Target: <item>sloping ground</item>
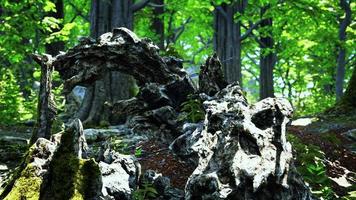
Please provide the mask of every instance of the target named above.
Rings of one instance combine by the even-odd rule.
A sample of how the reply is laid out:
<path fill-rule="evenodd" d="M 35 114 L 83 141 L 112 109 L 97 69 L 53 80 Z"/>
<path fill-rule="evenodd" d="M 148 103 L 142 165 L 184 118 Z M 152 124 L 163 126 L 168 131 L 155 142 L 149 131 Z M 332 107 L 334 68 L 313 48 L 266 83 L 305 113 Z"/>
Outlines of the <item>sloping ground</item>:
<path fill-rule="evenodd" d="M 356 186 L 356 119 L 356 115 L 350 116 L 333 116 L 330 115 L 326 116 L 320 116 L 313 121 L 312 123 L 305 126 L 291 126 L 287 129 L 290 134 L 290 140 L 294 135 L 299 141 L 292 141 L 294 148 L 296 154 L 309 153 L 307 152 L 297 152 L 299 151 L 303 151 L 296 143 L 300 142 L 315 148 L 325 153 L 321 156 L 324 158 L 323 162 L 326 167 L 326 175 L 332 180 L 331 182 L 332 190 L 340 197 L 347 195 L 350 191 L 356 191 L 355 184 Z M 297 160 L 297 165 L 301 166 L 303 161 Z"/>

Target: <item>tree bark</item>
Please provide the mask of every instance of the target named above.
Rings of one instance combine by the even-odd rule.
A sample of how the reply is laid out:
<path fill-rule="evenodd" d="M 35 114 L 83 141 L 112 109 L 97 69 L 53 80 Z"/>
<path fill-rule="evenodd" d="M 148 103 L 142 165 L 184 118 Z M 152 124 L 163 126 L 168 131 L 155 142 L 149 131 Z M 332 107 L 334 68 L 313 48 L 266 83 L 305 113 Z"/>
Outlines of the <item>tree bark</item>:
<path fill-rule="evenodd" d="M 276 60 L 276 55 L 273 49 L 274 47 L 274 42 L 272 32 L 272 18 L 263 18 L 264 13 L 269 9 L 269 6 L 264 6 L 266 7 L 261 8 L 261 21 L 260 28 L 262 32 L 260 39 L 260 83 L 260 100 L 269 97 L 274 97 L 273 74 L 274 67 Z"/>
<path fill-rule="evenodd" d="M 340 21 L 339 28 L 339 32 L 338 36 L 340 44 L 339 43 L 338 50 L 337 64 L 336 77 L 336 83 L 335 87 L 336 91 L 336 101 L 340 100 L 343 94 L 343 89 L 345 76 L 346 54 L 345 42 L 346 40 L 346 30 L 349 25 L 350 25 L 351 21 L 351 9 L 350 5 L 350 1 L 349 4 L 347 0 L 340 0 L 339 4 L 345 14 L 345 18 Z"/>
<path fill-rule="evenodd" d="M 158 39 L 157 43 L 159 47 L 161 50 L 165 49 L 165 47 L 164 40 L 165 42 L 164 33 L 164 21 L 163 21 L 164 7 L 162 6 L 158 6 L 153 9 L 154 18 L 153 19 L 152 27 L 154 30 L 154 31 L 158 37 Z M 164 0 L 154 0 L 151 2 L 157 5 L 164 5 Z"/>
<path fill-rule="evenodd" d="M 134 82 L 131 76 L 117 72 L 108 72 L 103 78 L 95 82 L 93 86 L 89 86 L 81 106 L 75 116 L 82 120 L 84 125 L 97 125 L 103 122 L 108 122 L 110 112 L 105 105 L 107 103 L 111 104 L 121 99 L 129 99 L 132 95 L 131 88 L 133 88 Z M 114 28 L 121 27 L 125 27 L 129 29 L 133 29 L 133 12 L 132 8 L 133 4 L 132 0 L 114 0 L 108 1 L 92 0 L 91 14 L 90 18 L 91 24 L 91 37 L 96 38 L 105 33 L 110 31 Z"/>
<path fill-rule="evenodd" d="M 38 112 L 37 123 L 35 128 L 31 139 L 30 144 L 33 144 L 39 138 L 44 138 L 49 139 L 51 136 L 51 130 L 53 121 L 57 113 L 56 107 L 51 90 L 52 90 L 52 75 L 54 68 L 52 64 L 52 56 L 42 56 L 34 55 L 33 57 L 36 62 L 41 65 L 41 71 L 40 88 L 37 108 Z"/>
<path fill-rule="evenodd" d="M 46 51 L 46 53 L 51 55 L 54 56 L 55 56 L 60 53 L 58 52 L 64 50 L 65 46 L 63 41 L 56 41 L 45 45 Z M 56 11 L 54 12 L 49 13 L 49 16 L 58 19 L 62 19 L 64 18 L 63 1 L 64 0 L 57 0 L 53 3 L 55 3 Z M 61 27 L 57 29 L 54 29 L 53 32 L 60 31 Z"/>
<path fill-rule="evenodd" d="M 240 84 L 242 83 L 241 66 L 241 27 L 240 22 L 236 23 L 234 21 L 234 17 L 235 13 L 239 11 L 239 5 L 237 2 L 229 5 L 224 3 L 220 6 L 217 6 L 214 12 L 214 31 L 215 29 L 214 38 L 214 48 L 218 55 L 222 63 L 224 72 L 225 78 L 228 83 L 236 82 L 237 80 Z"/>
<path fill-rule="evenodd" d="M 356 68 L 354 68 L 352 76 L 350 80 L 347 88 L 344 95 L 342 97 L 340 103 L 340 105 L 342 105 L 346 107 L 351 107 L 356 108 Z"/>

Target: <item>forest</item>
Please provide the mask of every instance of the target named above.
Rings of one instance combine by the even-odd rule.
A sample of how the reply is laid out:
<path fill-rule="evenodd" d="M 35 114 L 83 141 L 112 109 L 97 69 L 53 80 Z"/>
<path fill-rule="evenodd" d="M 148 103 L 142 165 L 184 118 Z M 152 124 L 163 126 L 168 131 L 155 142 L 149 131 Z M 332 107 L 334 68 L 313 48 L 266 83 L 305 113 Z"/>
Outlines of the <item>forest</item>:
<path fill-rule="evenodd" d="M 164 199 L 238 199 L 301 199 L 349 200 L 356 199 L 356 1 L 350 0 L 0 0 L 0 199 L 9 200 L 116 199 L 125 200 Z"/>

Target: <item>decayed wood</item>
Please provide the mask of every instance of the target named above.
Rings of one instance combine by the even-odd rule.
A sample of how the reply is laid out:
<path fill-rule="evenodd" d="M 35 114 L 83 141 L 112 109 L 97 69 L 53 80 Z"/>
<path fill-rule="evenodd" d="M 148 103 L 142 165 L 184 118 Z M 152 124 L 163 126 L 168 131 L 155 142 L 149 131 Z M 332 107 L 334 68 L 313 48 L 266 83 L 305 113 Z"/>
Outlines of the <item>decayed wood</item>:
<path fill-rule="evenodd" d="M 40 88 L 38 102 L 38 108 L 37 106 L 38 112 L 37 123 L 32 136 L 31 141 L 31 145 L 39 138 L 44 138 L 49 139 L 51 135 L 51 129 L 53 121 L 57 113 L 56 104 L 55 106 L 54 97 L 51 91 L 52 89 L 52 75 L 54 68 L 52 64 L 53 58 L 49 55 L 33 55 L 33 59 L 41 66 L 41 73 Z"/>

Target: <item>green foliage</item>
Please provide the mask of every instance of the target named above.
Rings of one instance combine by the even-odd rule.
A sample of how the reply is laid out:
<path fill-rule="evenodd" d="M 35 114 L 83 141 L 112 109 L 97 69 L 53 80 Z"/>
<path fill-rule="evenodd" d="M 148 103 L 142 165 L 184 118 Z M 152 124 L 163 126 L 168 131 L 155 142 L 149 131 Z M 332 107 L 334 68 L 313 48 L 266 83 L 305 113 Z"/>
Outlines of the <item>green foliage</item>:
<path fill-rule="evenodd" d="M 188 98 L 188 100 L 182 103 L 181 106 L 181 111 L 184 112 L 180 114 L 179 119 L 181 121 L 186 121 L 194 123 L 196 123 L 204 119 L 205 118 L 205 114 L 204 109 L 203 109 L 201 100 L 199 98 L 195 98 L 191 95 L 189 95 Z"/>
<path fill-rule="evenodd" d="M 142 148 L 143 147 L 139 146 L 135 148 L 135 152 L 134 153 L 135 157 L 141 157 L 142 155 Z"/>
<path fill-rule="evenodd" d="M 120 138 L 112 137 L 110 137 L 110 146 L 114 151 L 119 152 L 123 154 L 129 155 L 130 153 L 130 149 L 128 148 L 128 144 L 123 142 Z"/>
<path fill-rule="evenodd" d="M 24 103 L 24 99 L 21 94 L 21 93 L 14 76 L 10 70 L 6 69 L 7 70 L 0 70 L 0 124 L 13 124 L 18 122 L 21 120 L 25 113 Z"/>
<path fill-rule="evenodd" d="M 142 200 L 153 199 L 157 196 L 158 192 L 157 191 L 152 184 L 151 184 L 146 181 L 144 181 L 141 187 L 133 192 L 133 199 L 136 200 Z"/>

